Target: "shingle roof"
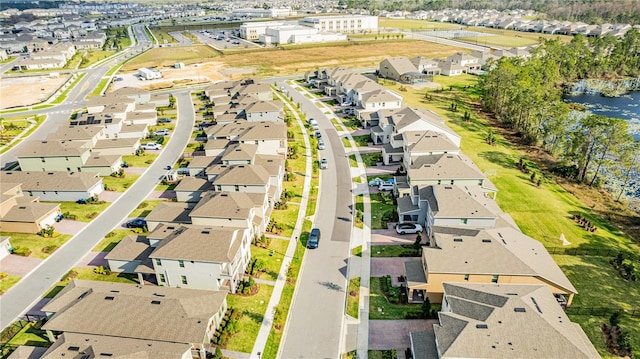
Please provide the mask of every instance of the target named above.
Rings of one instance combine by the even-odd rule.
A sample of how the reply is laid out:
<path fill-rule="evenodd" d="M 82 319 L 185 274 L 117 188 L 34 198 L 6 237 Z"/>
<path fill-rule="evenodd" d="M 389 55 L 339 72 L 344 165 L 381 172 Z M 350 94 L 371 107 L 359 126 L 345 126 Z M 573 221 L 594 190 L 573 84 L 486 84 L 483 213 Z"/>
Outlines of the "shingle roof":
<path fill-rule="evenodd" d="M 144 218 L 148 221 L 160 222 L 179 223 L 191 223 L 191 220 L 189 216 L 191 209 L 189 206 L 184 203 L 176 202 L 161 202 Z"/>
<path fill-rule="evenodd" d="M 79 156 L 90 150 L 83 141 L 62 141 L 54 140 L 52 141 L 29 141 L 17 152 L 17 157 L 48 157 L 71 156 Z"/>
<path fill-rule="evenodd" d="M 570 321 L 546 285 L 490 284 L 466 283 L 444 283 L 445 295 L 450 306 L 450 312 L 440 312 L 440 323 L 434 326 L 436 341 L 441 358 L 578 358 L 599 358 L 599 355 L 579 325 Z"/>
<path fill-rule="evenodd" d="M 41 203 L 35 202 L 27 203 L 23 202 L 10 208 L 4 215 L 0 217 L 3 222 L 11 222 L 32 223 L 40 220 L 54 212 L 60 212 L 60 205 L 56 203 Z"/>
<path fill-rule="evenodd" d="M 211 192 L 205 194 L 191 212 L 190 217 L 222 218 L 249 219 L 250 214 L 254 207 L 261 207 L 264 202 L 264 194 L 251 194 L 243 192 Z"/>
<path fill-rule="evenodd" d="M 148 257 L 153 250 L 149 243 L 147 237 L 129 234 L 118 243 L 105 257 L 105 259 L 121 260 L 125 261 L 142 260 Z"/>
<path fill-rule="evenodd" d="M 484 179 L 485 175 L 465 156 L 460 154 L 438 154 L 434 155 L 427 155 L 419 156 L 413 159 L 413 163 L 409 166 L 408 173 L 409 177 L 413 180 L 467 180 Z"/>
<path fill-rule="evenodd" d="M 102 130 L 102 128 L 95 126 L 90 126 L 87 125 L 83 126 L 76 126 L 70 127 L 60 126 L 55 132 L 51 133 L 47 136 L 47 140 L 90 140 L 97 136 Z"/>
<path fill-rule="evenodd" d="M 237 143 L 228 146 L 222 155 L 221 159 L 224 163 L 224 161 L 248 161 L 253 162 L 258 149 L 258 145 L 254 144 L 244 143 Z"/>
<path fill-rule="evenodd" d="M 51 171 L 47 172 L 39 171 L 0 171 L 0 181 L 5 182 L 21 183 L 23 191 L 86 191 L 103 181 L 98 174 L 89 172 L 77 172 L 71 173 L 63 171 Z"/>
<path fill-rule="evenodd" d="M 269 183 L 269 174 L 264 167 L 257 165 L 233 165 L 235 166 L 230 166 L 213 180 L 213 185 L 265 185 Z"/>
<path fill-rule="evenodd" d="M 42 328 L 48 330 L 138 339 L 154 340 L 178 343 L 202 343 L 211 318 L 217 313 L 226 299 L 227 292 L 153 286 L 143 286 L 121 283 L 74 280 L 61 291 L 48 303 L 43 307 L 43 311 L 55 313 Z"/>
<path fill-rule="evenodd" d="M 150 239 L 157 232 L 165 231 L 165 237 L 151 254 L 149 258 L 175 259 L 223 263 L 228 263 L 232 262 L 241 246 L 245 229 L 229 227 L 211 226 L 181 225 L 172 230 L 168 230 L 168 227 L 161 224 L 149 235 Z"/>
<path fill-rule="evenodd" d="M 428 203 L 435 218 L 496 218 L 497 214 L 500 210 L 493 200 L 476 191 L 472 191 L 472 187 L 461 187 L 453 185 L 437 185 L 420 188 L 420 200 L 426 200 Z"/>
<path fill-rule="evenodd" d="M 213 185 L 210 182 L 203 178 L 187 176 L 187 177 L 182 178 L 178 184 L 174 189 L 174 190 L 179 192 L 184 191 L 207 191 L 213 189 Z"/>

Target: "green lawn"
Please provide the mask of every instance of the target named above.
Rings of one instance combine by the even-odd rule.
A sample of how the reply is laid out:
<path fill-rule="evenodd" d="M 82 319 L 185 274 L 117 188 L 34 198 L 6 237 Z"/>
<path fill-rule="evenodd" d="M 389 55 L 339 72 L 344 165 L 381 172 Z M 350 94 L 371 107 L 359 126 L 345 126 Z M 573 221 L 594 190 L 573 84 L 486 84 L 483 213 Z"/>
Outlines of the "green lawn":
<path fill-rule="evenodd" d="M 119 229 L 117 230 L 113 230 L 109 232 L 114 234 L 110 237 L 106 237 L 91 250 L 94 252 L 108 252 L 112 250 L 121 240 L 129 234 L 135 234 L 134 230 L 128 229 Z"/>
<path fill-rule="evenodd" d="M 53 246 L 58 248 L 68 240 L 71 238 L 71 235 L 65 234 L 60 234 L 54 238 L 45 238 L 36 234 L 14 233 L 9 233 L 1 232 L 0 236 L 7 236 L 11 238 L 10 240 L 14 249 L 18 247 L 26 247 L 30 249 L 31 253 L 29 257 L 45 259 L 53 252 L 45 253 L 42 249 Z"/>
<path fill-rule="evenodd" d="M 299 209 L 299 205 L 295 204 L 288 204 L 288 209 L 284 210 L 278 210 L 274 209 L 271 214 L 271 220 L 283 225 L 282 232 L 277 234 L 278 235 L 286 237 L 292 237 L 294 227 L 296 223 Z"/>
<path fill-rule="evenodd" d="M 164 200 L 145 200 L 139 204 L 138 207 L 131 212 L 128 217 L 146 217 L 156 206 L 162 202 L 167 202 Z"/>
<path fill-rule="evenodd" d="M 358 167 L 358 164 L 355 153 L 351 155 L 349 155 L 349 160 L 350 166 L 355 168 Z"/>
<path fill-rule="evenodd" d="M 7 273 L 0 273 L 6 275 L 0 279 L 0 295 L 1 295 L 7 291 L 21 279 L 21 277 L 5 274 Z"/>
<path fill-rule="evenodd" d="M 139 284 L 137 280 L 137 274 L 112 273 L 108 275 L 102 275 L 94 273 L 92 268 L 80 268 L 76 267 L 71 269 L 67 274 L 44 295 L 43 298 L 54 298 L 72 279 L 87 280 L 102 281 L 123 283 L 132 284 Z"/>
<path fill-rule="evenodd" d="M 276 281 L 282 262 L 286 253 L 287 246 L 289 245 L 289 241 L 275 238 L 270 238 L 271 242 L 268 248 L 263 248 L 255 246 L 250 247 L 253 258 L 265 261 L 266 265 L 266 271 L 260 275 L 261 279 Z"/>
<path fill-rule="evenodd" d="M 227 295 L 228 307 L 237 310 L 243 314 L 239 321 L 240 332 L 231 337 L 226 349 L 236 351 L 247 353 L 251 352 L 267 308 L 268 303 L 274 287 L 267 285 L 259 284 L 259 292 L 253 296 Z"/>
<path fill-rule="evenodd" d="M 372 167 L 377 165 L 377 163 L 381 163 L 382 161 L 382 153 L 380 152 L 376 152 L 374 153 L 363 153 L 361 154 L 362 160 L 366 168 L 367 167 Z"/>
<path fill-rule="evenodd" d="M 359 312 L 358 308 L 359 302 L 360 277 L 350 279 L 348 293 L 347 302 L 347 306 L 346 310 L 348 315 L 352 317 L 357 319 L 359 316 Z"/>
<path fill-rule="evenodd" d="M 52 344 L 49 341 L 45 331 L 36 328 L 33 323 L 28 323 L 7 343 L 14 345 L 25 345 L 41 347 L 48 347 Z"/>
<path fill-rule="evenodd" d="M 93 50 L 87 52 L 84 56 L 80 66 L 80 68 L 85 68 L 92 64 L 105 59 L 106 58 L 116 53 L 116 51 Z"/>
<path fill-rule="evenodd" d="M 351 253 L 352 256 L 362 257 L 362 247 L 361 245 L 354 248 L 352 248 Z"/>
<path fill-rule="evenodd" d="M 101 95 L 103 90 L 105 90 L 109 83 L 110 79 L 111 78 L 102 78 L 98 84 L 91 93 L 88 97 L 100 96 Z"/>
<path fill-rule="evenodd" d="M 416 314 L 421 312 L 421 305 L 417 304 L 392 304 L 388 302 L 381 289 L 379 281 L 380 281 L 380 277 L 370 277 L 370 292 L 369 315 L 369 320 L 382 319 L 404 319 L 406 314 Z"/>
<path fill-rule="evenodd" d="M 346 137 L 342 137 L 341 139 L 344 147 L 347 149 L 351 148 L 351 144 L 348 138 Z"/>
<path fill-rule="evenodd" d="M 103 177 L 103 181 L 105 188 L 112 191 L 123 192 L 133 184 L 137 179 L 140 175 L 127 174 L 124 178 L 118 178 L 109 176 Z"/>
<path fill-rule="evenodd" d="M 457 29 L 462 26 L 458 24 L 449 23 L 445 22 L 437 22 L 422 20 L 406 19 L 402 19 L 380 18 L 379 23 L 379 27 L 388 27 L 399 28 L 405 30 L 413 29 L 420 30 L 452 29 Z"/>
<path fill-rule="evenodd" d="M 421 250 L 415 250 L 411 244 L 405 244 L 401 245 L 371 245 L 371 257 L 385 258 L 386 257 L 420 257 L 421 253 Z M 406 235 L 408 240 L 414 241 L 416 237 L 412 235 Z"/>
<path fill-rule="evenodd" d="M 68 86 L 66 90 L 65 90 L 53 101 L 50 103 L 55 105 L 60 104 L 65 100 L 68 94 L 71 90 L 75 88 L 78 83 L 87 74 L 84 72 L 79 74 L 73 82 Z"/>
<path fill-rule="evenodd" d="M 153 154 L 144 152 L 139 156 L 133 155 L 123 156 L 123 161 L 127 163 L 131 167 L 149 167 L 152 162 L 158 157 L 158 154 Z"/>
<path fill-rule="evenodd" d="M 358 136 L 352 136 L 357 146 L 362 147 L 367 147 L 369 143 L 370 141 L 371 143 L 371 136 L 367 135 L 362 135 Z"/>
<path fill-rule="evenodd" d="M 364 195 L 360 194 L 355 196 L 355 206 L 356 212 L 355 226 L 358 228 L 362 229 L 364 226 L 363 219 L 358 217 L 359 213 L 358 211 L 363 214 L 364 210 L 364 203 L 363 196 Z"/>
<path fill-rule="evenodd" d="M 68 212 L 72 215 L 76 216 L 76 221 L 86 222 L 90 222 L 94 218 L 105 210 L 111 203 L 107 202 L 100 204 L 80 204 L 73 202 L 60 202 L 60 209 L 63 214 Z"/>
<path fill-rule="evenodd" d="M 387 229 L 387 222 L 392 221 L 393 217 L 393 213 L 396 211 L 396 207 L 393 203 L 392 195 L 384 193 L 378 193 L 374 194 L 370 194 L 371 210 L 371 229 Z"/>
<path fill-rule="evenodd" d="M 352 117 L 346 117 L 341 119 L 343 124 L 348 130 L 353 131 L 357 130 L 358 129 L 360 125 L 360 121 Z"/>

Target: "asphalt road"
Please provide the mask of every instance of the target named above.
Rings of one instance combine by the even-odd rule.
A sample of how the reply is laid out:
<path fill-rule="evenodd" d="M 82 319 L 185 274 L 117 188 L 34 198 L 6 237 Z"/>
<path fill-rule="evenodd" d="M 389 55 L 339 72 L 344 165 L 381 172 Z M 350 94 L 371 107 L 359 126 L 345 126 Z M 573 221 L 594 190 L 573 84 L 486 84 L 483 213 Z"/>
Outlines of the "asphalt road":
<path fill-rule="evenodd" d="M 340 139 L 331 122 L 317 106 L 289 86 L 285 86 L 296 102 L 301 103 L 301 110 L 307 113 L 307 118 L 312 117 L 317 119 L 327 148 L 319 152 L 319 156 L 328 158 L 329 168 L 321 171 L 319 201 L 314 226 L 321 230 L 321 240 L 318 248 L 307 250 L 295 295 L 291 308 L 289 324 L 282 341 L 282 358 L 338 358 L 340 351 L 347 286 L 347 261 L 352 222 L 351 208 L 352 204 L 350 168 Z"/>
<path fill-rule="evenodd" d="M 120 198 L 113 203 L 81 231 L 25 277 L 0 298 L 0 328 L 4 328 L 34 305 L 65 274 L 113 229 L 122 227 L 123 222 L 129 213 L 133 210 L 151 193 L 167 171 L 165 167 L 176 162 L 185 149 L 195 122 L 194 109 L 187 89 L 175 94 L 178 108 L 178 118 L 171 140 L 167 143 L 157 159 Z"/>

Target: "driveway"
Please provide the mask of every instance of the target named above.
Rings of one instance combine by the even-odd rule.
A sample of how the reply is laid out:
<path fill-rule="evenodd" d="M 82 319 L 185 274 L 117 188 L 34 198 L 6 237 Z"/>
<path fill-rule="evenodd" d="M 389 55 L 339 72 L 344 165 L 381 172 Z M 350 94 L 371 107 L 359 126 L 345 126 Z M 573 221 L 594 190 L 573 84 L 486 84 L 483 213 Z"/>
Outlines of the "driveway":
<path fill-rule="evenodd" d="M 405 244 L 413 244 L 415 241 L 417 235 L 411 234 L 399 235 L 395 230 L 393 226 L 396 225 L 393 223 L 388 223 L 390 229 L 371 230 L 371 244 L 374 245 L 378 244 L 379 245 L 385 244 L 386 245 L 390 245 L 394 244 L 398 245 Z M 426 235 L 423 231 L 422 235 L 423 241 L 424 242 Z"/>
<path fill-rule="evenodd" d="M 0 261 L 0 271 L 8 274 L 16 276 L 23 277 L 39 264 L 42 260 L 38 258 L 20 256 L 12 254 L 7 256 Z"/>
<path fill-rule="evenodd" d="M 399 276 L 405 275 L 405 269 L 404 262 L 411 261 L 420 260 L 420 257 L 395 257 L 391 258 L 371 258 L 371 271 L 370 273 L 371 277 L 380 277 L 390 275 L 394 286 L 400 286 L 400 282 L 398 279 Z"/>
<path fill-rule="evenodd" d="M 398 358 L 403 358 L 405 349 L 410 348 L 410 338 L 409 333 L 413 331 L 433 330 L 433 324 L 437 323 L 437 320 L 418 320 L 369 320 L 369 349 L 374 350 L 383 350 L 396 349 L 398 354 Z"/>
<path fill-rule="evenodd" d="M 90 251 L 74 266 L 78 267 L 89 268 L 101 266 L 108 266 L 108 262 L 104 257 L 110 252 L 94 252 Z"/>
<path fill-rule="evenodd" d="M 119 198 L 123 193 L 124 192 L 110 191 L 104 191 L 99 194 L 99 199 L 108 202 L 113 202 Z"/>
<path fill-rule="evenodd" d="M 176 192 L 172 190 L 169 190 L 165 191 L 152 191 L 145 200 L 170 200 L 176 197 Z"/>
<path fill-rule="evenodd" d="M 84 227 L 88 225 L 88 222 L 82 222 L 73 220 L 63 219 L 54 225 L 56 231 L 63 234 L 69 234 L 74 235 L 80 232 Z"/>

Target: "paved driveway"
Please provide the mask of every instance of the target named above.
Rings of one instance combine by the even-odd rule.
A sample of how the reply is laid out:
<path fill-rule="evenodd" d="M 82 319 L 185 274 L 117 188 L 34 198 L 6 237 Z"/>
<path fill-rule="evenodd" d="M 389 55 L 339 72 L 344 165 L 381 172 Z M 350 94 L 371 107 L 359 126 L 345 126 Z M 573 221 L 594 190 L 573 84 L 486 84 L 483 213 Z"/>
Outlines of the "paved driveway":
<path fill-rule="evenodd" d="M 417 257 L 394 257 L 392 258 L 371 258 L 371 277 L 380 277 L 390 275 L 392 279 L 392 284 L 399 287 L 400 283 L 398 280 L 399 276 L 405 275 L 405 268 L 404 263 L 408 261 L 417 260 L 421 259 Z"/>
<path fill-rule="evenodd" d="M 42 260 L 38 258 L 26 257 L 11 254 L 7 256 L 0 261 L 0 271 L 11 275 L 23 277 L 39 264 Z"/>
<path fill-rule="evenodd" d="M 72 220 L 64 219 L 54 225 L 56 231 L 63 234 L 68 234 L 75 235 L 86 226 L 88 225 L 88 222 L 83 222 Z"/>
<path fill-rule="evenodd" d="M 398 353 L 398 358 L 404 358 L 404 350 L 410 347 L 410 338 L 409 333 L 413 331 L 433 330 L 433 324 L 437 323 L 437 320 L 428 320 L 369 320 L 369 326 L 370 330 L 369 335 L 369 349 L 376 350 L 383 350 L 396 349 Z"/>
<path fill-rule="evenodd" d="M 371 241 L 372 245 L 381 244 L 395 244 L 399 245 L 404 244 L 414 244 L 417 235 L 411 234 L 401 235 L 397 233 L 393 227 L 396 224 L 389 223 L 389 229 L 375 230 L 371 230 Z M 424 242 L 426 234 L 423 231 L 422 237 Z"/>
<path fill-rule="evenodd" d="M 74 266 L 78 267 L 82 267 L 89 268 L 101 266 L 108 266 L 108 262 L 104 257 L 110 252 L 96 252 L 90 251 Z"/>
<path fill-rule="evenodd" d="M 108 202 L 113 202 L 119 198 L 123 193 L 124 192 L 108 191 L 102 191 L 99 196 L 100 200 L 102 200 Z"/>

